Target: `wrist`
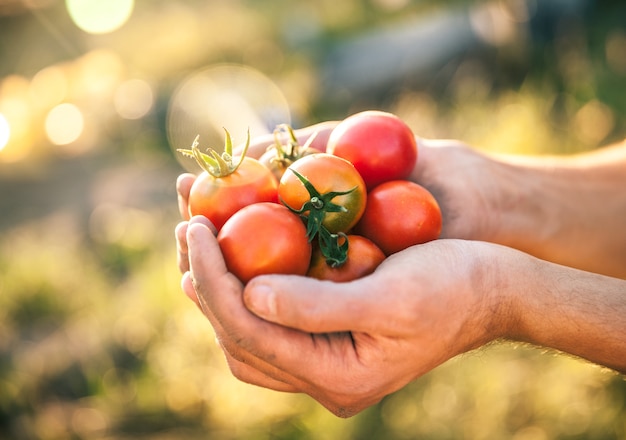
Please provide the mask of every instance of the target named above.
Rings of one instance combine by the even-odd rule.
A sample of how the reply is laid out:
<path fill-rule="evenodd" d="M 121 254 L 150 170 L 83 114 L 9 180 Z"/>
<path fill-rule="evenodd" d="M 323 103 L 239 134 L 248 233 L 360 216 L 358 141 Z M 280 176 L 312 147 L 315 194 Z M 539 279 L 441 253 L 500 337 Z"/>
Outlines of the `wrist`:
<path fill-rule="evenodd" d="M 511 339 L 512 335 L 519 333 L 521 312 L 522 308 L 518 301 L 520 292 L 526 292 L 530 290 L 526 284 L 532 277 L 534 270 L 532 261 L 539 261 L 528 255 L 508 247 L 489 243 L 483 243 L 485 249 L 475 263 L 473 289 L 479 299 L 479 312 L 474 314 L 481 322 L 473 324 L 479 326 L 483 333 L 479 339 L 482 344 L 501 339 Z"/>
<path fill-rule="evenodd" d="M 529 162 L 523 163 L 517 157 L 515 162 L 498 162 L 495 168 L 496 196 L 492 198 L 491 212 L 494 222 L 491 226 L 488 241 L 517 249 L 540 258 L 552 261 L 560 261 L 561 256 L 556 253 L 563 249 L 560 237 L 565 233 L 563 227 L 565 218 L 571 221 L 572 212 L 568 210 L 571 203 L 570 193 L 572 184 L 571 179 L 563 179 L 563 175 L 551 161 L 544 160 L 541 164 Z"/>

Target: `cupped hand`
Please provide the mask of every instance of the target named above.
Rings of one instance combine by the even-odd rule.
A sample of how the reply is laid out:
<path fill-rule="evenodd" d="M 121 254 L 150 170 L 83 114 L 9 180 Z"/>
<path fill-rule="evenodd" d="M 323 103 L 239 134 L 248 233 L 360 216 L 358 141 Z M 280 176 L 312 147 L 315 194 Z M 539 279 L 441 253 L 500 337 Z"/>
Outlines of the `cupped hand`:
<path fill-rule="evenodd" d="M 493 245 L 455 240 L 440 240 L 406 250 L 388 258 L 371 276 L 347 283 L 332 283 L 305 277 L 268 275 L 255 278 L 244 287 L 226 268 L 211 226 L 205 219 L 195 217 L 189 223 L 183 222 L 178 230 L 180 249 L 188 256 L 189 270 L 183 278 L 183 288 L 189 297 L 195 300 L 212 324 L 233 373 L 240 380 L 276 390 L 307 393 L 338 416 L 350 416 L 370 406 L 451 357 L 479 346 L 498 336 L 498 329 L 493 320 L 496 301 L 484 284 L 491 278 L 484 260 L 492 260 L 497 252 L 509 252 Z"/>

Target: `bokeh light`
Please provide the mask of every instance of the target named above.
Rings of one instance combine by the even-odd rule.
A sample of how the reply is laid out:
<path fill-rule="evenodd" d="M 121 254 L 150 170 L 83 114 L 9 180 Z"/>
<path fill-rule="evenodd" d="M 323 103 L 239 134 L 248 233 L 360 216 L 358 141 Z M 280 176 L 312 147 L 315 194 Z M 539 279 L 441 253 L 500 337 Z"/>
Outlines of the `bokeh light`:
<path fill-rule="evenodd" d="M 5 148 L 8 143 L 10 136 L 10 127 L 8 122 L 6 118 L 3 114 L 0 113 L 0 151 L 1 151 Z"/>
<path fill-rule="evenodd" d="M 50 108 L 62 102 L 67 96 L 69 87 L 67 75 L 62 67 L 58 66 L 48 66 L 35 74 L 30 83 L 30 90 L 32 101 L 37 108 Z"/>
<path fill-rule="evenodd" d="M 0 82 L 0 111 L 10 128 L 10 136 L 6 139 L 1 158 L 2 162 L 17 162 L 29 156 L 33 149 L 35 134 L 32 128 L 33 121 L 35 116 L 30 107 L 29 82 L 26 77 L 19 75 L 10 75 Z"/>
<path fill-rule="evenodd" d="M 154 95 L 151 86 L 145 81 L 137 79 L 131 79 L 119 85 L 114 94 L 114 105 L 117 112 L 122 118 L 133 120 L 141 118 L 147 114 L 152 108 L 154 101 Z"/>
<path fill-rule="evenodd" d="M 52 143 L 58 145 L 67 145 L 77 140 L 83 131 L 84 127 L 84 117 L 81 111 L 76 105 L 69 103 L 64 103 L 56 106 L 48 113 L 45 122 L 45 128 L 47 136 Z"/>
<path fill-rule="evenodd" d="M 105 1 L 97 0 L 66 0 L 66 6 L 71 18 L 78 27 L 88 33 L 95 34 L 102 34 L 112 32 L 124 25 L 131 15 L 134 7 L 134 0 L 109 0 Z"/>

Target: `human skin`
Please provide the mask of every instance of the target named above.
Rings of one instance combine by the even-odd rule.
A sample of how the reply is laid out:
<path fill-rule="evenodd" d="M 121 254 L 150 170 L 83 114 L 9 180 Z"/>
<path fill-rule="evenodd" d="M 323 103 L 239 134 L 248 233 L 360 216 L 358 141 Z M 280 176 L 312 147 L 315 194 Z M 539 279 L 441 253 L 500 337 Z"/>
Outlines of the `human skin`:
<path fill-rule="evenodd" d="M 179 224 L 176 231 L 183 290 L 197 303 L 212 324 L 233 374 L 243 381 L 272 389 L 309 394 L 338 416 L 348 417 L 366 408 L 454 356 L 499 339 L 512 339 L 559 350 L 626 373 L 626 260 L 626 190 L 626 148 L 626 144 L 566 158 L 527 158 L 483 155 L 458 142 L 419 140 L 420 156 L 412 178 L 431 190 L 439 201 L 445 221 L 441 239 L 391 255 L 372 275 L 349 283 L 335 283 L 303 277 L 269 275 L 255 278 L 244 287 L 225 267 L 211 223 L 199 216 Z M 183 216 L 192 175 L 182 175 L 178 181 L 179 200 Z M 315 127 L 326 131 L 332 124 Z"/>

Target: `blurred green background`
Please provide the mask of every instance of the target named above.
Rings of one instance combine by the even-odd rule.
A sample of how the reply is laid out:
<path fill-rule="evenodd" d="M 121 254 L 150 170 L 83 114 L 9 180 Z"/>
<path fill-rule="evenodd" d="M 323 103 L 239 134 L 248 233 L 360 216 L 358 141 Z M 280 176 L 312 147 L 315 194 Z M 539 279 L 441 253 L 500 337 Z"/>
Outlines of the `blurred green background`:
<path fill-rule="evenodd" d="M 177 2 L 158 0 L 0 0 L 0 439 L 626 439 L 626 383 L 622 376 L 567 356 L 517 344 L 495 344 L 452 360 L 350 420 L 337 419 L 306 396 L 280 394 L 240 383 L 229 374 L 209 324 L 180 290 L 173 230 L 178 221 L 174 180 L 188 166 L 172 150 L 189 146 L 198 132 L 207 145 L 220 146 L 222 125 L 241 140 L 248 126 L 256 136 L 285 121 L 299 127 L 372 107 L 392 111 L 404 118 L 419 136 L 458 138 L 486 151 L 527 154 L 563 154 L 593 149 L 626 137 L 626 4 L 618 1 L 556 0 L 449 1 L 371 0 L 190 0 Z"/>

